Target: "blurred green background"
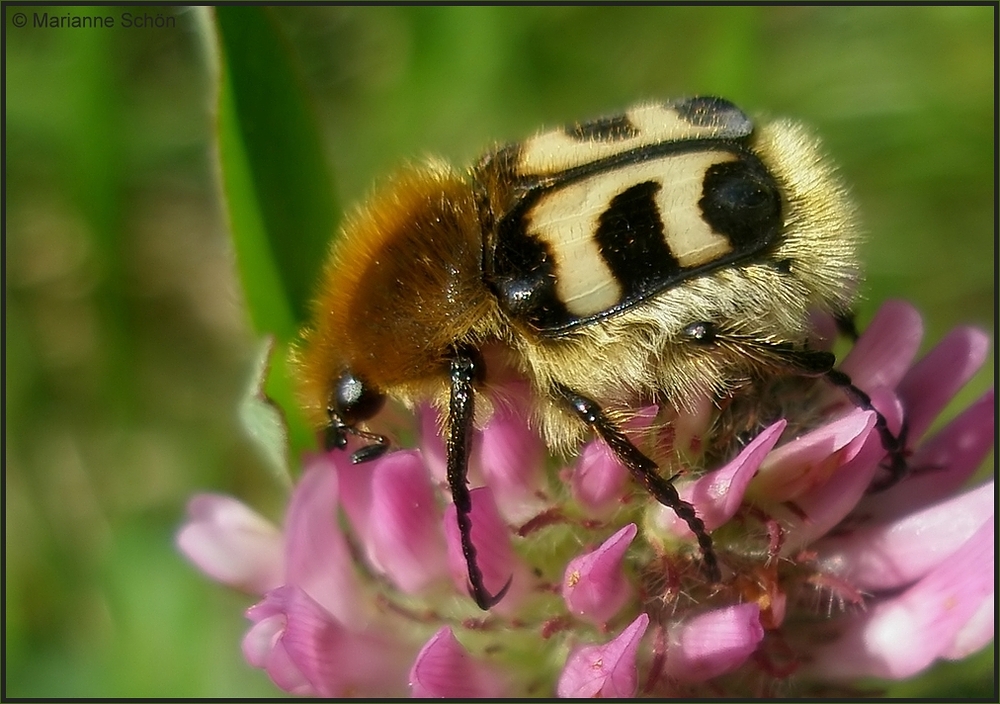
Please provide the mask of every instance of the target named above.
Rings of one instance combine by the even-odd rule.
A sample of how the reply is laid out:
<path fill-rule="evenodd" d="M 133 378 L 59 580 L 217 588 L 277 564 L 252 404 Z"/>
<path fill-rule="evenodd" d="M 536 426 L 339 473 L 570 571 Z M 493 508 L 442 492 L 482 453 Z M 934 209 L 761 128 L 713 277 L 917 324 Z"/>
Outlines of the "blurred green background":
<path fill-rule="evenodd" d="M 235 413 L 256 345 L 242 300 L 216 181 L 212 71 L 204 49 L 205 16 L 196 10 L 148 6 L 132 12 L 175 19 L 174 27 L 87 29 L 31 27 L 31 12 L 120 16 L 131 8 L 5 7 L 6 95 L 5 325 L 6 695 L 21 697 L 247 697 L 277 694 L 264 674 L 244 664 L 238 648 L 251 598 L 216 587 L 179 557 L 172 542 L 190 493 L 205 489 L 232 493 L 279 521 L 284 495 L 241 432 Z M 277 8 L 271 12 L 313 97 L 339 202 L 357 201 L 377 177 L 405 159 L 432 153 L 466 164 L 492 141 L 524 137 L 538 128 L 617 109 L 641 99 L 708 93 L 726 96 L 752 113 L 791 115 L 815 127 L 851 184 L 868 232 L 862 326 L 885 297 L 908 297 L 925 313 L 928 341 L 958 323 L 994 326 L 994 7 L 702 7 L 580 8 L 564 7 L 343 7 Z M 968 662 L 949 665 L 892 691 L 906 696 L 987 696 L 993 688 L 992 648 Z M 993 383 L 993 356 L 956 403 L 968 403 Z M 30 24 L 18 29 L 12 15 L 26 9 Z"/>

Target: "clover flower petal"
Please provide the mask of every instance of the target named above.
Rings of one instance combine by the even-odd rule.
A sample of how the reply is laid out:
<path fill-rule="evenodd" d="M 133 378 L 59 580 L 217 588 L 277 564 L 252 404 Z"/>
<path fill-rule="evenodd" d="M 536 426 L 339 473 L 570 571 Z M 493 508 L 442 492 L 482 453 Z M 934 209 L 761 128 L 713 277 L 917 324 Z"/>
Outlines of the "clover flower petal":
<path fill-rule="evenodd" d="M 278 529 L 250 508 L 230 497 L 211 494 L 198 494 L 188 502 L 188 521 L 176 537 L 178 548 L 200 569 L 215 580 L 253 594 L 261 594 L 281 584 L 284 570 L 281 533 Z"/>
<path fill-rule="evenodd" d="M 995 597 L 983 599 L 979 608 L 961 627 L 955 636 L 954 641 L 939 653 L 939 657 L 946 660 L 960 660 L 972 655 L 986 646 L 995 639 L 996 631 L 995 610 L 996 602 Z"/>
<path fill-rule="evenodd" d="M 573 469 L 569 472 L 568 479 L 575 499 L 594 516 L 607 516 L 614 512 L 623 502 L 629 477 L 629 473 L 606 444 L 596 440 L 584 444 Z M 625 424 L 625 428 L 631 430 L 642 430 L 648 428 L 657 415 L 657 408 L 648 406 L 640 409 Z"/>
<path fill-rule="evenodd" d="M 446 574 L 445 545 L 440 512 L 437 507 L 431 482 L 419 453 L 415 451 L 399 451 L 380 458 L 368 466 L 344 464 L 338 466 L 342 497 L 341 501 L 356 533 L 363 543 L 372 567 L 385 575 L 403 592 L 413 594 Z"/>
<path fill-rule="evenodd" d="M 479 468 L 483 479 L 490 487 L 499 510 L 506 520 L 516 523 L 526 520 L 542 509 L 543 503 L 537 494 L 541 479 L 545 454 L 545 447 L 539 436 L 530 430 L 520 410 L 525 406 L 528 390 L 524 390 L 497 407 L 488 424 L 480 435 L 481 441 L 474 445 L 472 460 Z"/>
<path fill-rule="evenodd" d="M 286 557 L 286 570 L 285 583 L 299 587 L 344 624 L 359 626 L 369 617 L 358 605 L 362 601 L 351 554 L 343 533 L 336 519 L 336 511 L 338 504 L 337 463 L 343 461 L 336 455 L 329 453 L 307 459 L 307 468 L 293 491 L 285 523 Z"/>
<path fill-rule="evenodd" d="M 984 361 L 988 350 L 988 338 L 983 332 L 969 327 L 959 327 L 952 331 L 908 371 L 898 386 L 898 393 L 907 410 L 908 435 L 915 440 L 921 438 L 933 420 L 955 394 L 971 377 Z"/>
<path fill-rule="evenodd" d="M 264 601 L 248 611 L 248 617 L 256 624 L 244 639 L 244 650 L 252 663 L 259 663 L 279 686 L 295 693 L 306 693 L 322 697 L 342 697 L 365 691 L 372 696 L 388 695 L 401 689 L 404 673 L 398 662 L 407 655 L 390 639 L 366 631 L 359 632 L 348 629 L 299 587 L 284 586 L 269 592 Z"/>
<path fill-rule="evenodd" d="M 464 699 L 475 698 L 496 698 L 503 693 L 502 680 L 495 672 L 473 658 L 459 643 L 450 628 L 444 626 L 426 643 L 417 656 L 409 675 L 411 697 L 440 697 Z"/>
<path fill-rule="evenodd" d="M 758 604 L 742 604 L 715 610 L 696 616 L 679 627 L 678 633 L 670 638 L 664 673 L 673 679 L 683 682 L 696 682 L 711 679 L 739 667 L 753 654 L 765 634 L 759 620 L 760 610 Z"/>
<path fill-rule="evenodd" d="M 242 650 L 245 658 L 252 666 L 263 669 L 277 686 L 287 692 L 300 696 L 317 696 L 318 692 L 312 686 L 304 674 L 296 664 L 282 642 L 286 620 L 285 614 L 279 609 L 273 607 L 273 603 L 265 601 L 250 609 L 247 614 L 253 624 L 244 637 L 242 644 Z"/>
<path fill-rule="evenodd" d="M 681 498 L 693 505 L 709 531 L 721 526 L 734 516 L 740 507 L 746 490 L 764 460 L 777 442 L 786 425 L 786 421 L 778 421 L 764 430 L 745 447 L 736 458 L 722 468 L 712 472 L 697 480 L 679 486 L 678 491 Z M 687 524 L 670 509 L 664 506 L 657 506 L 655 520 L 659 528 L 680 537 L 693 538 L 693 534 Z"/>
<path fill-rule="evenodd" d="M 983 605 L 995 601 L 994 568 L 994 547 L 995 523 L 992 517 L 957 550 L 923 578 L 905 591 L 876 605 L 868 612 L 852 619 L 841 636 L 833 643 L 817 649 L 814 669 L 825 678 L 838 679 L 872 676 L 896 679 L 908 677 L 924 669 L 937 658 L 955 651 L 957 641 L 974 619 L 981 624 Z M 969 638 L 974 642 L 981 642 L 981 638 Z"/>
<path fill-rule="evenodd" d="M 905 586 L 919 579 L 957 549 L 983 524 L 993 517 L 995 502 L 995 484 L 991 481 L 982 486 L 887 524 L 872 525 L 819 541 L 814 549 L 820 554 L 819 565 L 840 577 L 849 580 L 860 589 L 871 592 L 888 590 Z"/>
<path fill-rule="evenodd" d="M 910 460 L 913 471 L 907 480 L 878 495 L 863 499 L 859 507 L 859 513 L 886 518 L 902 516 L 957 490 L 981 464 L 995 443 L 995 391 L 991 389 L 933 436 L 916 448 Z"/>
<path fill-rule="evenodd" d="M 440 414 L 432 407 L 426 404 L 422 404 L 416 409 L 417 428 L 419 436 L 419 444 L 422 456 L 433 481 L 443 484 L 447 482 L 447 459 L 444 441 L 441 433 L 442 425 Z"/>
<path fill-rule="evenodd" d="M 923 335 L 922 320 L 917 310 L 905 301 L 891 300 L 883 304 L 856 343 L 840 365 L 840 370 L 850 376 L 854 384 L 869 392 L 875 388 L 894 388 L 905 375 L 917 352 Z"/>
<path fill-rule="evenodd" d="M 797 496 L 794 502 L 795 510 L 787 513 L 786 521 L 788 537 L 783 546 L 782 555 L 788 556 L 826 534 L 851 512 L 876 477 L 879 459 L 885 454 L 878 433 L 869 433 L 864 445 L 855 457 L 840 465 L 828 481 Z"/>
<path fill-rule="evenodd" d="M 638 690 L 637 659 L 640 640 L 649 626 L 649 616 L 643 612 L 615 638 L 605 644 L 580 647 L 568 657 L 557 686 L 558 697 L 566 698 L 633 698 Z"/>
<path fill-rule="evenodd" d="M 825 484 L 844 463 L 853 459 L 864 445 L 875 425 L 875 416 L 873 412 L 856 409 L 843 417 L 826 424 L 803 436 L 790 441 L 775 450 L 762 462 L 747 491 L 754 497 L 776 502 L 792 500 L 814 487 Z"/>
<path fill-rule="evenodd" d="M 619 507 L 629 478 L 628 470 L 618 461 L 609 447 L 604 442 L 592 441 L 583 447 L 570 478 L 570 482 L 574 498 L 595 515 L 605 515 Z"/>
<path fill-rule="evenodd" d="M 568 562 L 562 584 L 562 595 L 570 612 L 582 616 L 599 624 L 606 623 L 622 608 L 632 595 L 632 590 L 621 568 L 625 553 L 638 531 L 635 524 L 630 523 L 611 536 L 594 551 L 579 556 Z"/>

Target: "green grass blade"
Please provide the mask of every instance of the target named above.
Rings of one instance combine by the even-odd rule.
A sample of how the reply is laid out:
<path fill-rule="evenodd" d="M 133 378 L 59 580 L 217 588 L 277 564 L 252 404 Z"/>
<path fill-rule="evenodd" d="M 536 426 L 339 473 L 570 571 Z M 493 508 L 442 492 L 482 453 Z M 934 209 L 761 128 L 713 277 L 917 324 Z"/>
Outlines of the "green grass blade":
<path fill-rule="evenodd" d="M 318 125 L 295 61 L 266 7 L 224 6 L 215 9 L 221 62 L 219 77 L 219 151 L 225 196 L 240 273 L 254 327 L 258 333 L 273 333 L 283 343 L 293 338 L 308 312 L 308 302 L 337 217 L 332 184 Z"/>
<path fill-rule="evenodd" d="M 223 192 L 241 280 L 252 324 L 258 334 L 275 336 L 274 363 L 265 384 L 266 394 L 285 410 L 292 451 L 314 447 L 314 440 L 297 406 L 287 363 L 288 345 L 306 320 L 311 292 L 323 262 L 330 237 L 339 214 L 333 199 L 333 188 L 317 121 L 296 62 L 267 8 L 226 6 L 216 8 L 218 75 L 218 146 Z"/>

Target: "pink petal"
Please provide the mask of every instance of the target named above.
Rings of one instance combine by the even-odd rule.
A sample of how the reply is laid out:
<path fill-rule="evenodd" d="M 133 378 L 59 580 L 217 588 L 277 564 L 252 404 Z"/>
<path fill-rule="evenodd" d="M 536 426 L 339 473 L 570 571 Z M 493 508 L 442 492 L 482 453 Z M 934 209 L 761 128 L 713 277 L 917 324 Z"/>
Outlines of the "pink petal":
<path fill-rule="evenodd" d="M 179 532 L 176 539 L 179 549 L 200 569 L 215 580 L 250 593 L 262 594 L 282 583 L 284 570 L 282 553 L 283 541 L 280 531 L 256 512 L 235 499 L 223 495 L 203 494 L 194 496 L 188 503 L 189 519 Z"/>
<path fill-rule="evenodd" d="M 368 632 L 353 632 L 344 628 L 303 591 L 294 589 L 288 607 L 286 629 L 282 640 L 289 655 L 300 668 L 320 697 L 364 696 L 369 697 L 402 696 L 406 690 L 406 665 L 413 653 L 408 653 L 393 640 L 378 637 Z"/>
<path fill-rule="evenodd" d="M 633 591 L 622 570 L 623 559 L 637 532 L 637 525 L 630 523 L 617 532 L 594 551 L 575 558 L 568 563 L 562 583 L 562 595 L 570 612 L 584 617 L 599 625 L 608 622 L 631 597 Z"/>
<path fill-rule="evenodd" d="M 300 696 L 317 696 L 317 692 L 311 686 L 305 676 L 291 658 L 281 641 L 285 629 L 286 619 L 284 613 L 275 613 L 257 621 L 249 630 L 242 642 L 242 649 L 245 657 L 252 666 L 265 670 L 274 683 L 284 691 Z"/>
<path fill-rule="evenodd" d="M 992 519 L 995 507 L 995 485 L 991 482 L 964 494 L 942 502 L 887 525 L 878 525 L 854 531 L 847 535 L 826 538 L 817 544 L 821 568 L 847 580 L 858 589 L 872 592 L 893 589 L 910 584 L 929 572 L 967 541 L 982 524 Z"/>
<path fill-rule="evenodd" d="M 502 695 L 503 689 L 500 677 L 485 665 L 475 660 L 455 638 L 449 627 L 443 627 L 426 643 L 417 656 L 409 675 L 410 697 L 440 697 L 464 699 L 475 698 L 494 698 Z"/>
<path fill-rule="evenodd" d="M 349 462 L 344 452 L 335 451 L 307 459 L 305 470 L 293 492 L 286 520 L 286 582 L 301 588 L 344 624 L 360 628 L 368 616 L 360 609 L 359 586 L 349 550 L 337 521 L 338 494 L 336 464 Z"/>
<path fill-rule="evenodd" d="M 629 475 L 628 470 L 622 466 L 610 448 L 604 443 L 596 440 L 587 443 L 581 452 L 571 476 L 570 483 L 574 498 L 592 514 L 596 516 L 607 514 L 620 507 L 620 503 Z"/>
<path fill-rule="evenodd" d="M 865 497 L 858 512 L 883 522 L 906 515 L 953 493 L 977 470 L 994 444 L 995 428 L 995 408 L 994 389 L 990 390 L 930 439 L 922 444 L 908 460 L 911 474 L 889 490 Z"/>
<path fill-rule="evenodd" d="M 440 414 L 431 406 L 423 404 L 418 407 L 417 412 L 419 423 L 419 430 L 421 454 L 435 482 L 446 483 L 447 479 L 447 457 L 443 438 L 441 432 Z"/>
<path fill-rule="evenodd" d="M 418 453 L 401 451 L 385 455 L 372 470 L 372 502 L 368 532 L 374 562 L 404 593 L 415 593 L 447 573 L 444 535 L 440 523 L 440 516 L 429 477 Z"/>
<path fill-rule="evenodd" d="M 537 495 L 543 486 L 545 447 L 538 434 L 530 430 L 520 409 L 526 408 L 525 393 L 497 403 L 494 414 L 473 444 L 474 463 L 479 466 L 484 482 L 489 485 L 502 515 L 512 523 L 522 522 L 535 515 L 543 508 L 544 503 Z"/>
<path fill-rule="evenodd" d="M 420 451 L 402 450 L 390 453 L 372 462 L 356 465 L 344 461 L 337 464 L 340 500 L 358 540 L 365 549 L 368 561 L 373 570 L 386 575 L 405 592 L 414 594 L 445 573 L 445 545 L 432 485 Z"/>
<path fill-rule="evenodd" d="M 779 439 L 787 424 L 783 419 L 766 428 L 756 437 L 727 465 L 679 488 L 681 498 L 693 504 L 699 517 L 704 521 L 707 530 L 711 531 L 724 524 L 736 514 L 743 500 L 745 490 L 763 462 Z M 655 519 L 657 527 L 679 537 L 692 538 L 693 534 L 685 522 L 666 506 L 657 506 Z"/>
<path fill-rule="evenodd" d="M 869 432 L 861 448 L 853 458 L 837 468 L 828 481 L 797 496 L 794 501 L 795 512 L 781 506 L 773 507 L 769 510 L 777 517 L 786 511 L 786 534 L 780 555 L 789 556 L 827 533 L 854 509 L 871 484 L 879 468 L 878 464 L 885 453 L 878 432 Z M 873 399 L 883 391 L 873 392 Z"/>
<path fill-rule="evenodd" d="M 269 592 L 262 601 L 250 607 L 246 612 L 246 616 L 254 625 L 243 641 L 243 651 L 246 658 L 251 665 L 262 668 L 266 665 L 267 657 L 278 642 L 285 626 L 284 600 L 288 588 L 280 587 Z"/>
<path fill-rule="evenodd" d="M 693 399 L 683 408 L 677 410 L 677 415 L 665 430 L 670 435 L 672 447 L 678 451 L 700 453 L 703 449 L 702 442 L 704 434 L 708 431 L 715 413 L 715 404 L 711 395 L 700 395 Z M 655 415 L 649 419 L 654 420 Z"/>
<path fill-rule="evenodd" d="M 953 330 L 910 370 L 900 383 L 897 390 L 906 410 L 910 439 L 914 441 L 922 437 L 934 419 L 954 395 L 972 376 L 985 360 L 989 346 L 989 339 L 982 331 L 968 327 L 961 327 Z"/>
<path fill-rule="evenodd" d="M 854 619 L 838 640 L 818 649 L 813 666 L 816 674 L 829 679 L 852 679 L 865 676 L 900 679 L 915 675 L 933 663 L 936 658 L 953 656 L 971 644 L 982 643 L 982 621 L 985 611 L 984 603 L 995 601 L 995 575 L 994 552 L 995 521 L 989 520 L 958 550 L 920 581 L 896 597 L 875 605 L 869 612 Z M 966 629 L 973 625 L 975 633 Z"/>
<path fill-rule="evenodd" d="M 345 453 L 338 452 L 336 458 L 331 460 L 336 472 L 336 483 L 338 500 L 348 520 L 351 529 L 357 540 L 368 548 L 371 542 L 368 528 L 371 524 L 372 484 L 375 469 L 385 456 L 370 462 L 355 464 L 341 459 Z M 368 554 L 370 561 L 372 556 Z"/>
<path fill-rule="evenodd" d="M 996 633 L 995 608 L 995 599 L 984 599 L 980 607 L 964 626 L 958 632 L 952 645 L 944 650 L 939 656 L 945 659 L 952 660 L 963 659 L 977 652 L 994 640 Z"/>
<path fill-rule="evenodd" d="M 283 587 L 268 593 L 266 601 L 248 612 L 252 619 L 273 612 L 284 615 L 284 629 L 272 636 L 274 647 L 271 656 L 266 658 L 265 668 L 279 686 L 286 690 L 291 684 L 301 691 L 301 679 L 306 680 L 310 691 L 322 697 L 366 696 L 370 697 L 401 696 L 405 690 L 405 667 L 410 654 L 393 641 L 370 632 L 355 632 L 345 628 L 301 589 L 294 587 Z M 260 648 L 259 644 L 249 644 L 245 638 L 244 649 Z M 271 615 L 257 622 L 256 627 L 276 617 Z M 255 634 L 255 640 L 264 640 Z"/>
<path fill-rule="evenodd" d="M 899 383 L 920 347 L 920 341 L 924 334 L 923 322 L 915 308 L 905 301 L 885 301 L 840 366 L 840 370 L 849 376 L 854 385 L 870 393 L 878 388 L 892 389 Z"/>
<path fill-rule="evenodd" d="M 838 470 L 858 454 L 875 425 L 875 413 L 856 409 L 839 418 L 777 448 L 764 460 L 747 491 L 751 496 L 767 502 L 789 501 L 819 486 L 825 485 Z"/>
<path fill-rule="evenodd" d="M 883 304 L 840 366 L 840 370 L 849 375 L 856 386 L 870 393 L 877 388 L 895 388 L 911 363 L 919 347 L 923 334 L 922 319 L 914 307 L 904 301 L 892 300 Z"/>
<path fill-rule="evenodd" d="M 477 560 L 487 590 L 492 594 L 498 593 L 513 576 L 512 586 L 506 597 L 498 606 L 501 611 L 511 608 L 526 587 L 523 570 L 511 546 L 510 532 L 499 513 L 489 487 L 482 487 L 471 490 L 472 509 L 470 515 L 472 523 L 472 540 L 477 552 Z M 445 508 L 444 522 L 449 570 L 454 584 L 463 595 L 469 592 L 468 570 L 462 550 L 454 503 Z"/>
<path fill-rule="evenodd" d="M 648 627 L 649 619 L 647 614 L 641 613 L 618 637 L 603 645 L 594 645 L 581 647 L 570 655 L 560 676 L 557 688 L 557 695 L 562 698 L 630 698 L 636 695 L 638 686 L 636 661 L 640 641 Z"/>
<path fill-rule="evenodd" d="M 694 682 L 708 680 L 735 669 L 744 663 L 755 651 L 763 638 L 764 631 L 760 623 L 760 609 L 756 603 L 747 603 L 714 610 L 695 617 L 681 626 L 680 632 L 672 637 L 667 653 L 665 673 L 674 679 L 683 682 Z"/>

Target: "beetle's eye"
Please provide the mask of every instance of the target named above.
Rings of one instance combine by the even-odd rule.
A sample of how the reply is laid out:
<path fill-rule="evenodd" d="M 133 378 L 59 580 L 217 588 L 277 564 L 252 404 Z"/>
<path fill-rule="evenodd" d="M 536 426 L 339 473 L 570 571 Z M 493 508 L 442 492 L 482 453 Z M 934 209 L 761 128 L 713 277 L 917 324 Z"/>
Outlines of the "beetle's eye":
<path fill-rule="evenodd" d="M 341 374 L 335 382 L 331 393 L 330 404 L 330 410 L 344 425 L 351 426 L 369 419 L 376 415 L 384 404 L 386 397 L 349 370 Z"/>

